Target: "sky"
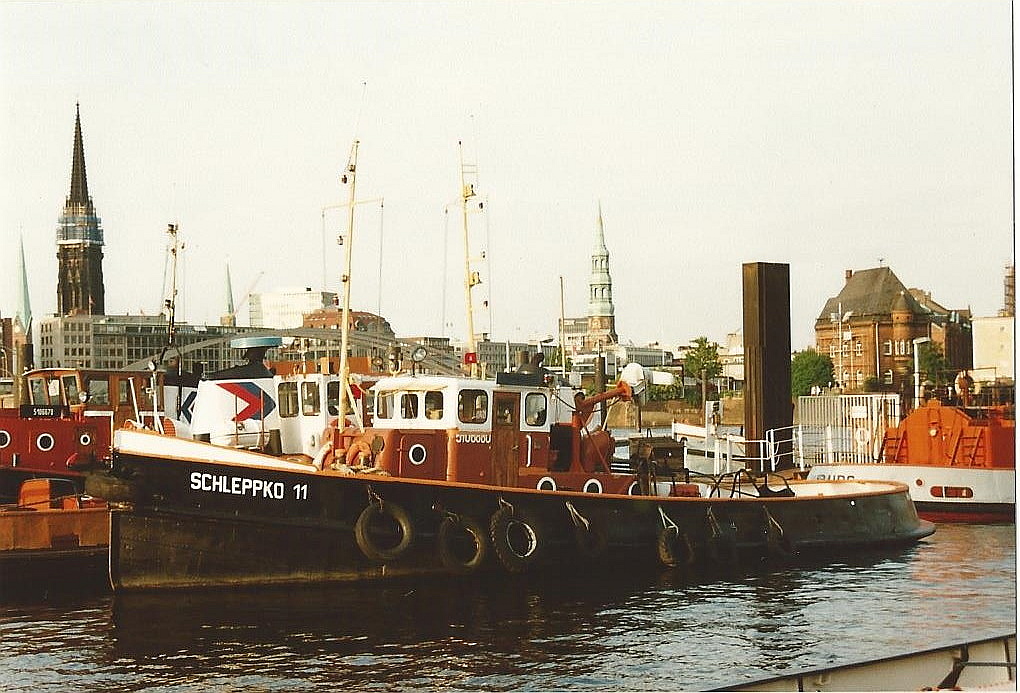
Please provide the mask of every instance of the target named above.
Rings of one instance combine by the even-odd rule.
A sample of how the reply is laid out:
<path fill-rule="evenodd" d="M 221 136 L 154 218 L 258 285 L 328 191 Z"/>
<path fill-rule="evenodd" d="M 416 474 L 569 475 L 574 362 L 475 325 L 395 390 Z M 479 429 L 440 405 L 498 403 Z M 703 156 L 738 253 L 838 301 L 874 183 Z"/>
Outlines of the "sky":
<path fill-rule="evenodd" d="M 354 309 L 381 311 L 398 335 L 464 335 L 462 229 L 458 206 L 462 162 L 474 167 L 486 210 L 468 217 L 473 257 L 485 256 L 483 283 L 491 310 L 475 317 L 476 330 L 513 341 L 555 335 L 562 302 L 566 316 L 585 316 L 597 214 L 601 207 L 612 275 L 617 330 L 623 342 L 674 346 L 703 335 L 720 342 L 742 326 L 741 264 L 751 261 L 790 264 L 792 344 L 796 350 L 814 343 L 814 319 L 843 286 L 845 270 L 889 266 L 907 287 L 921 287 L 943 306 L 991 316 L 1003 305 L 1003 270 L 1014 258 L 1014 168 L 1011 6 L 1007 0 L 774 0 L 370 2 L 1 2 L 0 24 L 0 316 L 18 312 L 18 238 L 23 238 L 35 320 L 56 311 L 55 229 L 70 183 L 75 104 L 80 104 L 89 189 L 105 230 L 106 309 L 109 314 L 157 313 L 165 295 L 167 223 L 177 223 L 184 246 L 177 319 L 215 323 L 227 306 L 226 267 L 238 305 L 248 292 L 292 287 L 337 290 L 344 267 L 336 236 L 346 228 L 349 190 L 338 181 L 355 140 L 359 141 L 351 286 Z"/>

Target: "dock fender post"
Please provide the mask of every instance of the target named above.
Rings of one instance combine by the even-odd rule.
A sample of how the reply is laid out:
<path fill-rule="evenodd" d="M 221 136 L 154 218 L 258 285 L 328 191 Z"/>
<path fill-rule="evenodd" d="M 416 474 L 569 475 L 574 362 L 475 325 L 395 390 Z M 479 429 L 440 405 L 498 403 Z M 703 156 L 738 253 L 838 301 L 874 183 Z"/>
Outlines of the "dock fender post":
<path fill-rule="evenodd" d="M 499 508 L 493 515 L 490 521 L 490 537 L 493 549 L 501 565 L 511 573 L 523 573 L 540 558 L 545 551 L 546 538 L 538 521 L 522 508 L 516 508 L 501 499 Z"/>
<path fill-rule="evenodd" d="M 489 542 L 484 529 L 480 523 L 470 516 L 451 513 L 447 514 L 440 524 L 437 535 L 439 557 L 445 568 L 462 573 L 474 572 L 485 563 L 489 552 Z"/>
<path fill-rule="evenodd" d="M 600 558 L 608 549 L 608 532 L 604 523 L 595 517 L 584 517 L 574 506 L 570 501 L 566 501 L 565 506 L 569 513 L 574 526 L 574 537 L 576 549 L 582 557 L 590 559 Z"/>
<path fill-rule="evenodd" d="M 354 535 L 358 547 L 367 558 L 377 561 L 384 562 L 395 560 L 405 553 L 414 540 L 415 532 L 409 515 L 405 509 L 395 503 L 385 502 L 369 489 L 371 500 L 358 517 L 354 527 Z M 378 539 L 377 534 L 387 534 L 394 524 L 400 535 L 399 540 L 392 544 Z M 388 523 L 391 527 L 387 528 Z"/>

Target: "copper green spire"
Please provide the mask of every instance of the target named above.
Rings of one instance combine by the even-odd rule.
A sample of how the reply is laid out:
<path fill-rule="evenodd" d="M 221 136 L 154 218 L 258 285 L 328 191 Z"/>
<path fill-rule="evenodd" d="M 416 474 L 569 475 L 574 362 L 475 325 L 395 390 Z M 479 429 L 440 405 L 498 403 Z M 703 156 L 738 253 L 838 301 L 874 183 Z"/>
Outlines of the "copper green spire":
<path fill-rule="evenodd" d="M 21 258 L 20 275 L 20 303 L 17 315 L 26 334 L 31 338 L 32 316 L 27 275 L 27 265 L 25 259 L 25 254 L 23 236 L 20 239 L 20 254 Z"/>

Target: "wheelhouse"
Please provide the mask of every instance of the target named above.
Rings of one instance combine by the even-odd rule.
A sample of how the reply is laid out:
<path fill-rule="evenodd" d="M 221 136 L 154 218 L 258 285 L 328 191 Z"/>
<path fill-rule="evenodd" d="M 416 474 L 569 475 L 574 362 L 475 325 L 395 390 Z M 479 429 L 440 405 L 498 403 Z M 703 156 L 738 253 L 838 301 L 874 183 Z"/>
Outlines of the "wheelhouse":
<path fill-rule="evenodd" d="M 112 419 L 111 428 L 118 428 L 128 420 L 141 420 L 152 416 L 153 411 L 162 411 L 162 403 L 158 401 L 161 388 L 156 387 L 157 401 L 153 403 L 151 383 L 152 374 L 147 371 L 125 371 L 51 368 L 30 371 L 26 376 L 29 403 L 36 406 L 63 407 L 72 412 L 92 416 L 106 416 Z"/>

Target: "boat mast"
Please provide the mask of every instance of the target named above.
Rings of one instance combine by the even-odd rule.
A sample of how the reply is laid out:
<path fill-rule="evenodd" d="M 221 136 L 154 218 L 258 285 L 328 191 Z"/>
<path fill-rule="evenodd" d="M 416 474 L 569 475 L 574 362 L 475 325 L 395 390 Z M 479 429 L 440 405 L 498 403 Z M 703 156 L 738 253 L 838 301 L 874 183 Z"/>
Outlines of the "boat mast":
<path fill-rule="evenodd" d="M 179 241 L 177 224 L 168 223 L 167 228 L 169 239 L 168 251 L 170 255 L 171 265 L 171 278 L 169 295 L 164 302 L 164 308 L 167 315 L 167 341 L 160 354 L 158 364 L 152 364 L 152 396 L 154 420 L 157 430 L 162 433 L 162 423 L 155 411 L 157 398 L 155 372 L 157 366 L 163 363 L 168 351 L 174 348 L 174 339 L 176 326 L 175 319 L 177 288 L 177 265 L 180 252 L 184 248 L 184 244 Z M 183 371 L 182 357 L 178 351 L 177 364 L 176 406 L 174 411 L 179 413 L 182 401 L 182 391 L 181 378 Z"/>
<path fill-rule="evenodd" d="M 471 263 L 468 228 L 468 201 L 476 195 L 473 183 L 468 182 L 467 173 L 477 174 L 477 166 L 465 166 L 464 162 L 462 141 L 458 141 L 461 175 L 461 206 L 462 214 L 465 272 L 464 278 L 466 309 L 466 317 L 467 339 L 465 355 L 465 360 L 469 365 L 469 372 L 471 377 L 477 377 L 478 372 L 477 355 L 477 346 L 473 319 L 472 288 L 481 282 L 477 273 L 471 271 Z"/>
<path fill-rule="evenodd" d="M 167 331 L 167 341 L 160 355 L 161 364 L 166 352 L 174 347 L 175 321 L 175 309 L 177 290 L 177 264 L 179 252 L 184 246 L 179 242 L 177 224 L 169 223 L 167 230 L 170 241 L 168 249 L 171 261 L 171 282 L 169 296 L 164 302 L 164 308 L 168 318 Z"/>
<path fill-rule="evenodd" d="M 337 241 L 344 245 L 344 269 L 341 279 L 343 290 L 343 296 L 341 322 L 340 374 L 341 382 L 339 402 L 340 430 L 346 426 L 346 407 L 350 393 L 348 356 L 349 328 L 352 258 L 352 248 L 355 206 L 355 184 L 356 166 L 359 141 L 354 139 L 346 169 L 340 178 L 341 183 L 349 186 L 348 221 L 346 240 L 342 235 Z M 360 415 L 355 417 L 360 421 Z"/>

